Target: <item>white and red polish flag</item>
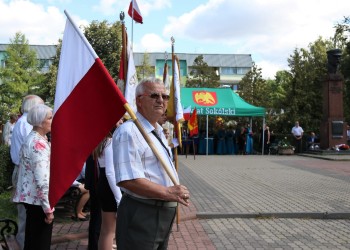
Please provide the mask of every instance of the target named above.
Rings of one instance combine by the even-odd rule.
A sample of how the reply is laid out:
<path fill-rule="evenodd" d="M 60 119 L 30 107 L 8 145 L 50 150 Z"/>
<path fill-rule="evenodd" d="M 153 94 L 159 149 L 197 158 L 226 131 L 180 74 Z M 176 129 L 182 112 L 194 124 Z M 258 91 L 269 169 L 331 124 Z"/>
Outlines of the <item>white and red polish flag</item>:
<path fill-rule="evenodd" d="M 186 107 L 188 108 L 183 109 L 183 115 L 184 119 L 188 121 L 189 119 L 190 121 L 191 113 L 191 106 Z"/>
<path fill-rule="evenodd" d="M 136 22 L 139 23 L 143 24 L 141 23 L 143 23 L 143 19 L 139 8 L 137 3 L 136 0 L 131 0 L 128 11 L 129 16 Z"/>
<path fill-rule="evenodd" d="M 67 20 L 63 38 L 57 80 L 54 108 L 54 113 L 51 132 L 51 163 L 49 199 L 51 207 L 54 207 L 62 196 L 72 184 L 81 171 L 84 163 L 93 150 L 123 115 L 126 111 L 124 107 L 126 101 L 122 94 L 100 59 L 95 52 L 81 31 L 74 23 L 66 11 Z"/>

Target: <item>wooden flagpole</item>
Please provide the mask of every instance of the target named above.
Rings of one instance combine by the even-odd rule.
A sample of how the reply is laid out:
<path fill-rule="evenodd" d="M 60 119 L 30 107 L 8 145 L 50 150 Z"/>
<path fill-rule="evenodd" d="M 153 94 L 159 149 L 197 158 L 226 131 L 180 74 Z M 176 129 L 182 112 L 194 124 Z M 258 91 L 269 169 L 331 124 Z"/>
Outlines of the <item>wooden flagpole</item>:
<path fill-rule="evenodd" d="M 173 110 L 174 110 L 172 119 L 174 124 L 174 129 L 176 132 L 178 138 L 179 134 L 180 133 L 181 133 L 178 128 L 178 124 L 176 118 L 176 110 L 177 104 L 176 106 L 175 89 L 175 60 L 174 45 L 175 41 L 174 37 L 171 37 L 172 60 L 172 76 L 171 93 L 173 93 Z M 175 147 L 174 150 L 174 159 L 176 171 L 178 172 L 178 147 Z M 176 216 L 177 232 L 179 229 L 179 224 L 180 218 L 179 205 L 176 209 Z M 179 145 L 180 147 L 182 146 L 180 145 Z"/>
<path fill-rule="evenodd" d="M 145 131 L 141 124 L 137 118 L 136 115 L 129 104 L 127 103 L 123 105 L 125 106 L 124 107 L 135 124 L 138 128 L 141 133 L 153 152 L 154 153 L 169 177 L 173 183 L 175 185 L 179 185 L 178 181 L 177 180 L 172 173 L 169 168 L 167 164 L 161 156 L 159 152 L 153 142 Z"/>
<path fill-rule="evenodd" d="M 127 36 L 124 18 L 125 18 L 125 15 L 123 11 L 120 14 L 121 27 L 122 31 L 122 51 L 120 60 L 123 61 L 123 75 L 124 83 L 122 88 L 122 92 L 125 97 L 125 93 L 127 78 L 128 62 L 127 45 L 128 45 Z"/>
<path fill-rule="evenodd" d="M 134 16 L 134 0 L 132 0 L 132 19 L 131 17 L 132 28 L 131 33 L 132 31 L 131 40 L 131 51 L 133 51 L 133 30 Z"/>

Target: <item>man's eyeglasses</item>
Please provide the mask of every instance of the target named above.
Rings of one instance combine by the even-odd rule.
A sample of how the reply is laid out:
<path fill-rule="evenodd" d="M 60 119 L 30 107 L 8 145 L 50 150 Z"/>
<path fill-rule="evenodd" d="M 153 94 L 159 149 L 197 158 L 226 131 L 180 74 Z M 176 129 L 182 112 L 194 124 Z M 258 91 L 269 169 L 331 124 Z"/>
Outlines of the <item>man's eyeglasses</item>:
<path fill-rule="evenodd" d="M 156 100 L 160 99 L 161 96 L 164 101 L 169 101 L 170 97 L 170 96 L 166 94 L 152 93 L 150 94 L 142 94 L 137 97 L 143 96 L 147 96 L 151 98 Z"/>

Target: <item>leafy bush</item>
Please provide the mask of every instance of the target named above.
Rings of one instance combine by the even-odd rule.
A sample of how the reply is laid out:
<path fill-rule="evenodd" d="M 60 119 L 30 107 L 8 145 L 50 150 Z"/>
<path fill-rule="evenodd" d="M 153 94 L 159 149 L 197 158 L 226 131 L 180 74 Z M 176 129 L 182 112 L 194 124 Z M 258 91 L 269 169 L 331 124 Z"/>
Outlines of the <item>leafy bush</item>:
<path fill-rule="evenodd" d="M 1 193 L 7 188 L 12 185 L 11 182 L 11 178 L 13 170 L 13 164 L 11 160 L 10 154 L 10 150 L 9 146 L 2 144 L 0 146 L 0 193 Z"/>
<path fill-rule="evenodd" d="M 289 140 L 288 141 L 287 137 L 284 137 L 283 139 L 278 142 L 278 148 L 281 149 L 293 149 L 294 151 L 294 147 L 291 144 Z"/>
<path fill-rule="evenodd" d="M 7 190 L 0 194 L 0 218 L 8 218 L 17 221 L 17 211 L 15 203 L 14 204 L 11 200 L 12 196 L 12 189 L 11 191 L 7 191 Z"/>

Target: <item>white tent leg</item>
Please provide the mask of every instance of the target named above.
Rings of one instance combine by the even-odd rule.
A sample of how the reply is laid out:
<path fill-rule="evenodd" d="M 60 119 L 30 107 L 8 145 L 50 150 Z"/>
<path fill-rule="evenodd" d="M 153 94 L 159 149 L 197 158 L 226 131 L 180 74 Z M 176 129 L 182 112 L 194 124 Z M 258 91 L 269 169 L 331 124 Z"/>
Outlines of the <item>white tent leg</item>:
<path fill-rule="evenodd" d="M 206 155 L 208 155 L 208 143 L 209 139 L 208 134 L 208 115 L 206 115 Z"/>

